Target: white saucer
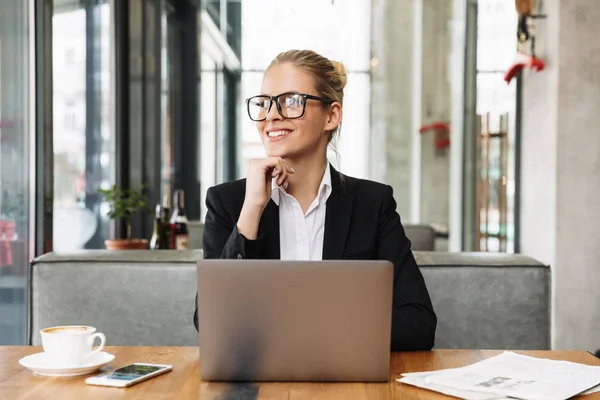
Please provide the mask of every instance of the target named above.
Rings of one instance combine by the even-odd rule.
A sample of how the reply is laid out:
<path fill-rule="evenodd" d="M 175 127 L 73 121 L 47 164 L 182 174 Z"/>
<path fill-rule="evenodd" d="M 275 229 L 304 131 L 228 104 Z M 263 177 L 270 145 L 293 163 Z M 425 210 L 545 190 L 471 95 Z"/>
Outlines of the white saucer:
<path fill-rule="evenodd" d="M 93 373 L 113 360 L 115 356 L 105 352 L 96 353 L 90 356 L 88 361 L 81 365 L 75 366 L 66 366 L 58 363 L 50 357 L 47 353 L 41 352 L 22 358 L 19 362 L 21 365 L 39 375 L 62 377 L 83 375 Z"/>

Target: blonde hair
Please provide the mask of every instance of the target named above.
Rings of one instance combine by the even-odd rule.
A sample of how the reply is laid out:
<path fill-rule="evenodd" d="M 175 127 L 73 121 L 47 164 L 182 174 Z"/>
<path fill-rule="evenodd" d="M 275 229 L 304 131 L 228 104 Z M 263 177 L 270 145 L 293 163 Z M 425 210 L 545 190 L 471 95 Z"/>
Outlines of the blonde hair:
<path fill-rule="evenodd" d="M 344 88 L 347 82 L 347 77 L 344 65 L 340 62 L 332 61 L 325 57 L 311 50 L 289 50 L 276 56 L 269 66 L 269 68 L 278 64 L 289 63 L 313 76 L 315 87 L 320 97 L 343 104 Z M 341 122 L 336 129 L 330 131 L 329 142 L 338 135 L 341 127 Z"/>

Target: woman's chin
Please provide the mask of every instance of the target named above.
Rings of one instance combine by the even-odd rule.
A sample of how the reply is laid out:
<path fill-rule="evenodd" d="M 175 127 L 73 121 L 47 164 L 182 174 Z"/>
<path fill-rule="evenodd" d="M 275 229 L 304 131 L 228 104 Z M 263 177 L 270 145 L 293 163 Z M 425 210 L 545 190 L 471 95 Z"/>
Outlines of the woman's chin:
<path fill-rule="evenodd" d="M 266 153 L 267 157 L 272 157 L 287 158 L 289 157 L 288 153 L 284 152 L 277 152 L 267 151 Z"/>
<path fill-rule="evenodd" d="M 289 156 L 292 152 L 282 146 L 273 146 L 272 144 L 268 144 L 270 145 L 265 146 L 265 152 L 268 157 L 279 157 L 284 158 L 289 157 Z"/>

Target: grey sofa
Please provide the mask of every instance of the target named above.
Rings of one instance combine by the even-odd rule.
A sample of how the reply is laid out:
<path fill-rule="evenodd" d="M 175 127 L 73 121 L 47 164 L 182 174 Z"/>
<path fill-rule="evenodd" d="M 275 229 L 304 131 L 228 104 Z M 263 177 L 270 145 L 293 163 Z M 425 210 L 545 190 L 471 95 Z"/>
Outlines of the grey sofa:
<path fill-rule="evenodd" d="M 188 242 L 190 249 L 202 249 L 202 243 L 204 224 L 199 221 L 189 221 L 188 226 L 189 235 Z"/>
<path fill-rule="evenodd" d="M 76 324 L 82 324 L 94 326 L 106 335 L 108 344 L 117 345 L 194 345 L 197 341 L 196 332 L 192 322 L 193 310 L 196 288 L 196 262 L 202 258 L 202 251 L 141 250 L 111 251 L 98 250 L 66 254 L 49 253 L 32 261 L 30 279 L 30 342 L 36 345 L 40 344 L 39 330 L 49 326 Z"/>
<path fill-rule="evenodd" d="M 412 251 L 431 251 L 435 250 L 436 238 L 435 230 L 429 225 L 421 224 L 405 224 L 404 227 L 406 235 L 410 239 Z M 203 224 L 199 221 L 190 221 L 188 226 L 189 232 L 189 247 L 192 249 L 202 249 Z"/>
<path fill-rule="evenodd" d="M 414 252 L 415 257 L 425 279 L 438 319 L 435 348 L 521 349 L 550 349 L 550 268 L 526 256 L 495 253 L 466 253 Z"/>
<path fill-rule="evenodd" d="M 89 251 L 69 255 L 47 254 L 33 261 L 31 265 L 30 340 L 32 344 L 40 344 L 39 330 L 44 327 L 66 324 L 84 324 L 93 325 L 106 334 L 110 345 L 197 345 L 197 336 L 192 321 L 196 288 L 195 264 L 201 257 L 201 251 L 142 251 L 117 252 L 103 251 Z M 466 253 L 414 252 L 427 283 L 438 318 L 435 348 L 548 349 L 550 344 L 549 323 L 550 299 L 550 272 L 548 267 L 524 256 L 500 254 Z"/>
<path fill-rule="evenodd" d="M 436 234 L 434 229 L 430 225 L 420 224 L 404 224 L 405 233 L 411 242 L 411 249 L 414 251 L 435 251 Z"/>

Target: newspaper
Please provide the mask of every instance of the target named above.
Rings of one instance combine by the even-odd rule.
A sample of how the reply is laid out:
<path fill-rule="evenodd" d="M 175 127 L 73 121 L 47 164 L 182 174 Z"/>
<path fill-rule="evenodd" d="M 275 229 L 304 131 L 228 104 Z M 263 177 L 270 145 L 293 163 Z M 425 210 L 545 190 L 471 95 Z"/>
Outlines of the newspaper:
<path fill-rule="evenodd" d="M 413 373 L 403 374 L 402 378 L 397 379 L 398 382 L 429 390 L 451 396 L 466 400 L 515 400 L 511 398 L 497 394 L 477 391 L 463 390 L 427 382 L 426 378 L 436 373 L 445 371 L 447 370 L 442 370 L 424 373 Z M 585 395 L 600 392 L 600 385 L 595 387 L 580 394 Z"/>
<path fill-rule="evenodd" d="M 580 394 L 585 395 L 600 392 L 600 385 L 599 385 L 592 388 Z"/>
<path fill-rule="evenodd" d="M 449 369 L 435 371 L 414 373 L 406 373 L 402 374 L 403 378 L 397 379 L 398 382 L 414 386 L 467 400 L 505 400 L 509 398 L 498 394 L 475 391 L 465 390 L 449 387 L 428 382 L 427 378 L 437 374 L 443 374 L 449 371 L 453 371 L 450 369 Z"/>
<path fill-rule="evenodd" d="M 441 373 L 431 374 L 425 378 L 425 382 L 449 388 L 494 394 L 529 400 L 558 400 L 567 399 L 590 389 L 600 384 L 600 367 L 590 366 L 564 361 L 558 361 L 543 359 L 520 355 L 512 352 L 505 352 L 499 355 L 465 367 L 445 371 Z"/>

